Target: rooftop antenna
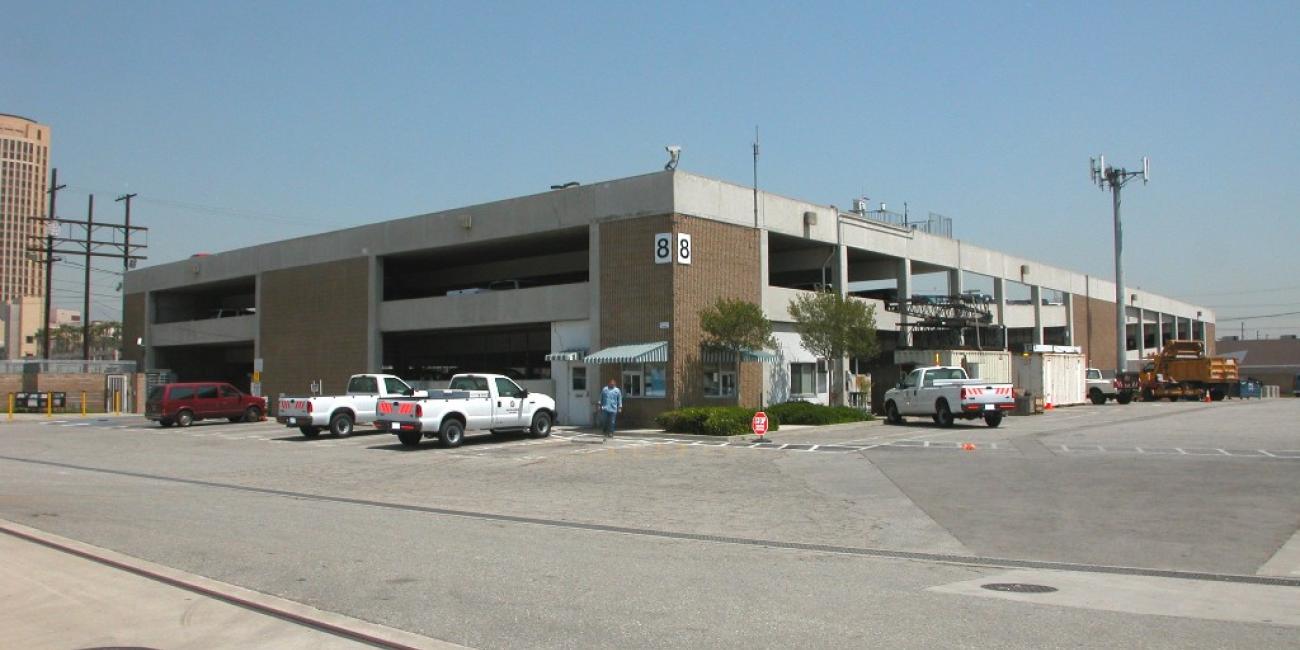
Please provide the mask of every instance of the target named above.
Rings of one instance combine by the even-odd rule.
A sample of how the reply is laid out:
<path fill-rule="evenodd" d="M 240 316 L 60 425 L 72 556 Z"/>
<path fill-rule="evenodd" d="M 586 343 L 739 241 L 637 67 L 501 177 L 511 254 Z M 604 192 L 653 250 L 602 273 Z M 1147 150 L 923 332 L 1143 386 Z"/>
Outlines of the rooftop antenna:
<path fill-rule="evenodd" d="M 1109 189 L 1112 194 L 1114 229 L 1116 330 L 1116 373 L 1123 372 L 1126 368 L 1127 318 L 1124 297 L 1122 262 L 1122 230 L 1120 213 L 1121 201 L 1121 190 L 1126 183 L 1136 177 L 1141 175 L 1144 185 L 1149 181 L 1149 158 L 1142 157 L 1142 171 L 1129 171 L 1123 168 L 1115 168 L 1106 164 L 1104 155 L 1090 159 L 1090 174 L 1092 182 L 1104 191 Z M 1139 358 L 1142 346 L 1139 340 Z"/>

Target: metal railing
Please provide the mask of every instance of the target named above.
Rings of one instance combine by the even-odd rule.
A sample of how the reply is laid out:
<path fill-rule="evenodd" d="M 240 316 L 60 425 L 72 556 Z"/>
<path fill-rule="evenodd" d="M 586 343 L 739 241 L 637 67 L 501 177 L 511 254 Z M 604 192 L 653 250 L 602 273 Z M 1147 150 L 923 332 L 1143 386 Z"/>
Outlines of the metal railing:
<path fill-rule="evenodd" d="M 952 238 L 952 219 L 937 213 L 930 212 L 926 218 L 921 220 L 904 213 L 900 213 L 888 210 L 876 209 L 863 212 L 852 212 L 848 213 L 868 220 L 948 238 Z"/>
<path fill-rule="evenodd" d="M 28 360 L 12 360 L 0 361 L 0 374 L 42 373 L 55 374 L 118 374 L 135 372 L 137 365 L 135 361 L 123 360 L 97 360 L 99 361 L 30 359 Z"/>

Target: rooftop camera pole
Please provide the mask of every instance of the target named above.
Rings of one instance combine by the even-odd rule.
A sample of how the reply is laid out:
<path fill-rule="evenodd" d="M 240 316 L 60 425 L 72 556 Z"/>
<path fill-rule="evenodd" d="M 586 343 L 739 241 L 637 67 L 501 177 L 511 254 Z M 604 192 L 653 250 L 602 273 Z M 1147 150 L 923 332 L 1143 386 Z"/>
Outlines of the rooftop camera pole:
<path fill-rule="evenodd" d="M 1121 190 L 1126 183 L 1137 176 L 1141 176 L 1144 184 L 1149 180 L 1149 159 L 1143 156 L 1141 172 L 1106 166 L 1104 154 L 1090 160 L 1090 169 L 1092 181 L 1104 191 L 1109 188 L 1112 193 L 1114 228 L 1116 328 L 1116 375 L 1126 370 L 1126 324 L 1126 306 L 1122 267 L 1122 231 L 1120 214 L 1121 198 Z"/>

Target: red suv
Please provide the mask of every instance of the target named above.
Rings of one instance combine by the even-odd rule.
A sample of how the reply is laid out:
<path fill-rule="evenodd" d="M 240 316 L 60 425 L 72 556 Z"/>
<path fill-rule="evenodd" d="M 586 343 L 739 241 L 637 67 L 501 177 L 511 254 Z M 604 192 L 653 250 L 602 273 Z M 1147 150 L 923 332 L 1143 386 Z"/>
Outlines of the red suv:
<path fill-rule="evenodd" d="M 216 382 L 165 383 L 151 388 L 146 399 L 145 418 L 156 421 L 163 427 L 169 427 L 174 424 L 185 427 L 197 420 L 226 417 L 232 422 L 261 420 L 266 408 L 266 398 L 246 395 L 227 383 Z"/>

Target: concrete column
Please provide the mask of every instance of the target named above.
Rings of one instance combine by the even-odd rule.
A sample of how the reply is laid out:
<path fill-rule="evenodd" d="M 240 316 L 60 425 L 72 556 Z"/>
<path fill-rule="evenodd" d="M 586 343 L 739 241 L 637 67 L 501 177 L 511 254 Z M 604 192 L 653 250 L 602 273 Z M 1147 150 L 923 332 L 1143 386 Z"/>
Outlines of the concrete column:
<path fill-rule="evenodd" d="M 1074 305 L 1073 294 L 1067 292 L 1063 292 L 1064 309 L 1066 317 L 1065 334 L 1065 341 L 1066 345 L 1076 345 L 1075 340 L 1075 334 Z"/>
<path fill-rule="evenodd" d="M 832 264 L 832 281 L 834 284 L 836 292 L 842 297 L 847 296 L 847 287 L 849 274 L 848 269 L 848 247 L 843 245 L 837 245 Z"/>
<path fill-rule="evenodd" d="M 911 259 L 904 257 L 899 260 L 897 271 L 897 288 L 900 304 L 905 301 L 910 302 L 912 293 L 911 286 Z M 912 345 L 912 336 L 910 330 L 902 327 L 910 321 L 905 310 L 900 309 L 899 321 L 900 325 L 900 347 L 908 347 Z"/>
<path fill-rule="evenodd" d="M 1030 299 L 1033 309 L 1034 323 L 1032 331 L 1032 343 L 1036 345 L 1043 345 L 1043 326 L 1042 303 L 1042 288 L 1038 285 L 1030 285 Z"/>
<path fill-rule="evenodd" d="M 947 291 L 949 296 L 960 296 L 963 291 L 962 273 L 960 268 L 950 269 L 947 273 Z M 964 330 L 958 332 L 958 345 L 965 345 L 966 339 Z M 959 258 L 960 256 L 960 247 L 959 249 Z"/>
<path fill-rule="evenodd" d="M 1006 324 L 1006 310 L 1007 306 L 1006 297 L 1005 278 L 995 277 L 993 280 L 994 300 L 996 307 L 996 322 L 1003 328 L 1003 350 L 1008 350 L 1008 340 Z"/>
<path fill-rule="evenodd" d="M 1172 336 L 1175 341 L 1181 338 L 1180 333 L 1180 319 L 1177 315 L 1173 315 L 1172 320 Z"/>
<path fill-rule="evenodd" d="M 1145 311 L 1141 308 L 1137 308 L 1137 323 L 1136 338 L 1138 358 L 1140 359 L 1145 358 L 1146 354 L 1145 339 Z"/>

